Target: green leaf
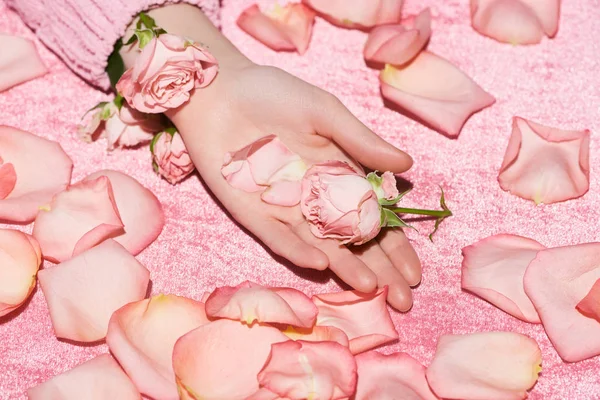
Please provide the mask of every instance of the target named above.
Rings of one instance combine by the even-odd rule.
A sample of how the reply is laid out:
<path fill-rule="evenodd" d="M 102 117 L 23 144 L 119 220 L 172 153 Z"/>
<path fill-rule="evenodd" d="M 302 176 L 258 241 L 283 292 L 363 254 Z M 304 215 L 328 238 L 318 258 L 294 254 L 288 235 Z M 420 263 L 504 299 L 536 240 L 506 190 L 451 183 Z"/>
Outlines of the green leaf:
<path fill-rule="evenodd" d="M 121 38 L 116 43 L 113 51 L 108 59 L 106 71 L 109 77 L 110 81 L 112 87 L 115 88 L 117 83 L 125 71 L 124 63 L 121 56 L 119 52 L 123 45 Z"/>
<path fill-rule="evenodd" d="M 137 36 L 135 34 L 130 37 L 130 39 L 123 45 L 130 45 L 134 43 L 138 40 Z"/>
<path fill-rule="evenodd" d="M 140 29 L 142 24 L 147 28 L 149 29 L 153 29 L 157 27 L 157 26 L 154 19 L 143 12 L 142 11 L 139 15 L 139 19 L 137 25 L 137 29 Z"/>
<path fill-rule="evenodd" d="M 119 111 L 120 111 L 123 105 L 124 99 L 124 97 L 119 94 L 117 94 L 117 95 L 113 101 L 113 102 Z"/>

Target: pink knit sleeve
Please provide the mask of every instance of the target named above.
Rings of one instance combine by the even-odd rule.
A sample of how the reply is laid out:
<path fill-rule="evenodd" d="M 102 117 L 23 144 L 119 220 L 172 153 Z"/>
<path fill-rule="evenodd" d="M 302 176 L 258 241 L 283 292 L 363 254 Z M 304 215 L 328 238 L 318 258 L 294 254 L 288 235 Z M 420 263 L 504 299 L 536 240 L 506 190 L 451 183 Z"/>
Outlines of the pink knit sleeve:
<path fill-rule="evenodd" d="M 204 13 L 218 26 L 219 22 L 219 0 L 5 0 L 7 4 L 19 13 L 24 21 L 34 30 L 42 42 L 58 55 L 77 73 L 92 84 L 106 90 L 111 86 L 105 70 L 108 58 L 112 51 L 117 40 L 123 36 L 127 27 L 140 12 L 154 7 L 171 3 L 185 2 L 201 7 Z"/>

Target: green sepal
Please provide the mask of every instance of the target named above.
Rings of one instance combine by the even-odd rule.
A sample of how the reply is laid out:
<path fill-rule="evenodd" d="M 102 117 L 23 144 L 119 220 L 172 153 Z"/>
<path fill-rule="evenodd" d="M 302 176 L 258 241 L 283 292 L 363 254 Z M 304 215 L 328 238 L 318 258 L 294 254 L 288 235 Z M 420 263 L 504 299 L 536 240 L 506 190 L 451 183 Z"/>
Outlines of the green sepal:
<path fill-rule="evenodd" d="M 159 169 L 158 164 L 154 161 L 152 161 L 152 166 L 155 173 L 157 174 L 159 173 Z"/>
<path fill-rule="evenodd" d="M 154 31 L 147 29 L 143 29 L 145 30 L 137 30 L 135 31 L 135 35 L 139 41 L 138 46 L 141 50 L 142 49 L 155 37 Z"/>
<path fill-rule="evenodd" d="M 143 12 L 139 13 L 139 18 L 137 23 L 136 26 L 137 29 L 141 29 L 142 24 L 143 25 L 147 28 L 152 30 L 153 29 L 157 27 L 156 23 L 154 19 Z"/>
<path fill-rule="evenodd" d="M 158 133 L 153 137 L 153 138 L 150 143 L 150 150 L 152 154 L 153 156 L 154 154 L 154 148 L 155 144 L 158 140 L 160 136 L 165 132 L 163 131 Z"/>
<path fill-rule="evenodd" d="M 161 34 L 165 34 L 168 32 L 162 28 L 156 28 L 158 29 L 154 29 L 154 33 L 156 36 L 157 37 L 161 35 Z"/>
<path fill-rule="evenodd" d="M 409 189 L 404 192 L 399 194 L 396 198 L 389 200 L 383 199 L 379 199 L 379 204 L 383 206 L 389 206 L 394 205 L 400 201 L 405 195 L 409 193 L 412 189 Z"/>
<path fill-rule="evenodd" d="M 172 126 L 165 129 L 163 130 L 168 133 L 173 137 L 177 132 L 177 131 L 176 127 Z"/>
<path fill-rule="evenodd" d="M 111 109 L 112 108 L 104 106 L 100 114 L 100 119 L 103 121 L 105 121 L 109 119 L 113 114 Z M 108 104 L 107 102 L 106 104 Z"/>
<path fill-rule="evenodd" d="M 120 111 L 122 107 L 124 102 L 124 97 L 121 95 L 119 94 L 118 93 L 113 101 L 113 102 L 119 111 Z"/>
<path fill-rule="evenodd" d="M 381 227 L 389 227 L 393 228 L 395 227 L 417 229 L 403 221 L 399 216 L 392 211 L 388 209 L 382 208 L 381 219 Z"/>
<path fill-rule="evenodd" d="M 125 71 L 125 66 L 122 58 L 119 52 L 123 46 L 123 42 L 120 38 L 115 44 L 114 49 L 108 59 L 107 64 L 106 71 L 109 77 L 110 82 L 112 87 L 115 88 L 117 83 Z"/>
<path fill-rule="evenodd" d="M 370 182 L 372 186 L 381 186 L 383 181 L 383 178 L 377 175 L 377 171 L 375 171 L 368 174 L 367 173 L 366 179 Z"/>
<path fill-rule="evenodd" d="M 440 205 L 443 211 L 449 211 L 449 215 L 436 219 L 433 232 L 429 235 L 429 239 L 433 242 L 433 236 L 437 231 L 441 222 L 442 222 L 447 218 L 453 215 L 451 211 L 447 206 L 445 199 L 443 188 L 440 185 L 441 194 L 440 201 Z"/>
<path fill-rule="evenodd" d="M 87 110 L 83 115 L 81 119 L 82 120 L 84 119 L 86 115 L 92 111 L 100 108 L 104 108 L 108 103 L 109 102 L 101 102 L 99 103 L 93 107 Z"/>

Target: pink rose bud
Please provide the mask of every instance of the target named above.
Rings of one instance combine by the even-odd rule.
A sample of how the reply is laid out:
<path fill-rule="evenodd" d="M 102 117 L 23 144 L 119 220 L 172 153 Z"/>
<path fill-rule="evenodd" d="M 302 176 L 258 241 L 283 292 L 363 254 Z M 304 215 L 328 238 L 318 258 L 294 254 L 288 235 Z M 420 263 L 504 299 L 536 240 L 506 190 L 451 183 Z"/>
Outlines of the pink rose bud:
<path fill-rule="evenodd" d="M 381 210 L 376 193 L 367 178 L 356 171 L 345 162 L 337 161 L 330 161 L 313 165 L 307 172 L 302 180 L 301 208 L 304 215 L 308 221 L 313 234 L 320 238 L 332 238 L 340 240 L 345 244 L 362 244 L 374 238 L 379 232 L 381 228 Z"/>
<path fill-rule="evenodd" d="M 195 168 L 187 150 L 179 133 L 171 129 L 169 129 L 158 134 L 151 143 L 151 149 L 153 156 L 153 161 L 156 171 L 171 184 L 176 184 L 193 172 Z"/>
<path fill-rule="evenodd" d="M 167 34 L 163 34 L 158 37 L 153 38 L 143 49 L 137 59 L 134 67 L 126 71 L 117 83 L 116 88 L 132 107 L 142 112 L 151 113 L 162 113 L 168 109 L 177 108 L 189 100 L 191 90 L 208 86 L 216 76 L 218 69 L 218 63 L 212 55 L 197 45 L 179 36 Z"/>

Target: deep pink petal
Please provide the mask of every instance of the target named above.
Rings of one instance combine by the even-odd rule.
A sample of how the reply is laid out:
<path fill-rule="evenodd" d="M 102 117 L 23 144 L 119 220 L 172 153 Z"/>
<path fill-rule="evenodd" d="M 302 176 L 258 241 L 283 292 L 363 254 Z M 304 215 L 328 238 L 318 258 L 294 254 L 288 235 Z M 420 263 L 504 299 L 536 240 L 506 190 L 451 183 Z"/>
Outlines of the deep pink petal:
<path fill-rule="evenodd" d="M 19 231 L 7 229 L 0 229 L 0 316 L 5 315 L 14 310 L 24 303 L 34 289 L 36 281 L 36 277 L 40 264 L 41 260 L 38 255 L 39 248 L 36 241 L 30 236 Z"/>
<path fill-rule="evenodd" d="M 580 312 L 589 317 L 594 318 L 600 322 L 600 279 L 595 283 L 590 291 L 583 300 L 582 300 L 577 304 L 577 308 Z"/>
<path fill-rule="evenodd" d="M 269 288 L 247 281 L 233 287 L 220 287 L 213 292 L 206 301 L 206 312 L 209 317 L 216 318 L 226 318 L 244 322 L 250 326 L 254 321 L 261 323 L 276 323 L 308 328 L 314 325 L 317 315 L 317 308 L 309 298 L 301 292 L 290 288 Z"/>
<path fill-rule="evenodd" d="M 358 369 L 358 383 L 354 400 L 389 399 L 418 400 L 435 400 L 439 399 L 432 392 L 425 377 L 425 367 L 406 353 L 394 353 L 387 356 L 374 351 L 370 351 L 356 356 L 356 361 Z"/>
<path fill-rule="evenodd" d="M 595 282 L 600 278 L 600 243 L 589 243 L 550 249 L 540 251 L 527 269 L 524 280 L 525 291 L 536 308 L 548 336 L 558 353 L 565 361 L 576 362 L 600 354 L 600 322 L 583 314 L 576 309 L 579 302 L 587 296 Z"/>
<path fill-rule="evenodd" d="M 0 126 L 0 156 L 4 164 L 12 164 L 15 170 L 16 178 L 16 184 L 9 194 L 0 201 L 0 220 L 15 222 L 32 222 L 38 213 L 39 207 L 48 204 L 55 194 L 65 189 L 70 182 L 73 165 L 71 160 L 58 143 L 39 137 L 28 132 L 5 126 Z"/>
<path fill-rule="evenodd" d="M 313 341 L 318 342 L 329 341 L 336 342 L 344 346 L 349 347 L 349 340 L 347 335 L 340 329 L 330 326 L 315 326 L 309 329 L 298 328 L 289 326 L 283 333 L 292 340 Z"/>
<path fill-rule="evenodd" d="M 448 61 L 430 52 L 423 51 L 412 61 L 404 66 L 397 68 L 387 65 L 380 75 L 382 93 L 385 98 L 439 130 L 453 136 L 457 136 L 468 118 L 473 114 L 493 104 L 496 100 L 478 85 L 468 76 Z"/>
<path fill-rule="evenodd" d="M 479 400 L 509 400 L 526 399 L 528 390 L 536 383 L 541 367 L 541 351 L 536 342 L 527 336 L 511 332 L 485 332 L 462 335 L 444 335 L 440 337 L 434 357 L 426 371 L 426 376 L 429 384 L 437 396 L 446 399 Z"/>
<path fill-rule="evenodd" d="M 567 131 L 548 127 L 514 116 L 512 134 L 504 158 L 498 178 L 501 188 L 523 198 L 532 200 L 537 204 L 541 203 L 548 204 L 567 200 L 579 197 L 585 194 L 589 188 L 589 146 L 590 134 L 589 130 L 577 131 Z"/>
<path fill-rule="evenodd" d="M 165 221 L 164 213 L 161 204 L 154 194 L 133 178 L 121 172 L 112 170 L 103 170 L 94 173 L 85 178 L 84 181 L 91 181 L 105 175 L 110 181 L 118 211 L 124 226 L 125 233 L 114 238 L 135 256 L 154 241 L 162 231 Z"/>
<path fill-rule="evenodd" d="M 73 258 L 54 267 L 42 270 L 38 273 L 40 285 L 46 299 L 55 333 L 57 337 L 80 342 L 93 342 L 103 339 L 106 335 L 110 318 L 113 313 L 127 303 L 140 300 L 145 297 L 149 281 L 149 271 L 143 266 L 125 249 L 115 241 L 109 239 Z"/>
<path fill-rule="evenodd" d="M 210 322 L 205 313 L 203 304 L 190 299 L 173 295 L 164 295 L 160 294 L 151 298 L 128 304 L 113 313 L 109 323 L 106 341 L 112 353 L 134 383 L 140 392 L 154 399 L 169 400 L 179 400 L 172 364 L 172 356 L 175 343 L 180 337 L 194 329 Z"/>
<path fill-rule="evenodd" d="M 354 393 L 356 385 L 356 363 L 348 348 L 337 343 L 331 342 L 288 341 L 280 343 L 276 343 L 271 346 L 271 353 L 265 365 L 258 375 L 259 385 L 282 397 L 297 399 L 344 399 L 349 397 Z"/>
<path fill-rule="evenodd" d="M 349 348 L 353 354 L 357 354 L 391 341 L 396 340 L 398 336 L 388 310 L 386 302 L 388 289 L 387 286 L 373 293 L 366 294 L 355 291 L 345 291 L 336 293 L 322 294 L 313 296 L 313 301 L 318 307 L 317 326 L 332 326 L 340 329 L 345 332 L 349 339 Z"/>
<path fill-rule="evenodd" d="M 39 55 L 33 42 L 27 39 L 15 36 L 0 34 L 0 47 L 2 51 L 0 54 L 0 92 L 19 84 L 41 76 L 47 73 L 47 69 L 44 65 Z"/>
<path fill-rule="evenodd" d="M 62 262 L 92 247 L 108 238 L 120 235 L 123 231 L 123 224 L 116 206 L 110 181 L 107 177 L 101 176 L 94 180 L 83 181 L 71 186 L 66 190 L 56 195 L 49 204 L 42 209 L 36 218 L 32 234 L 40 244 L 44 258 L 53 261 Z"/>
<path fill-rule="evenodd" d="M 277 329 L 269 326 L 256 325 L 249 327 L 237 321 L 221 319 L 202 326 L 186 334 L 176 342 L 173 354 L 173 365 L 177 382 L 182 398 L 199 400 L 204 399 L 243 399 L 257 392 L 259 388 L 257 375 L 265 363 L 270 353 L 272 343 L 284 342 L 288 338 Z"/>
<path fill-rule="evenodd" d="M 142 398 L 133 384 L 114 359 L 108 354 L 103 354 L 91 360 L 79 365 L 72 369 L 28 390 L 27 393 L 29 400 L 105 400 L 109 399 L 120 400 L 141 400 Z"/>
<path fill-rule="evenodd" d="M 545 246 L 531 239 L 515 235 L 501 234 L 483 239 L 470 246 L 463 248 L 462 279 L 461 284 L 462 288 L 475 294 L 515 317 L 531 323 L 540 323 L 539 317 L 531 301 L 525 293 L 523 286 L 523 279 L 528 265 Z"/>
<path fill-rule="evenodd" d="M 17 177 L 16 174 L 15 169 L 13 164 L 8 163 L 0 165 L 0 200 L 5 199 L 13 190 L 16 184 Z"/>

